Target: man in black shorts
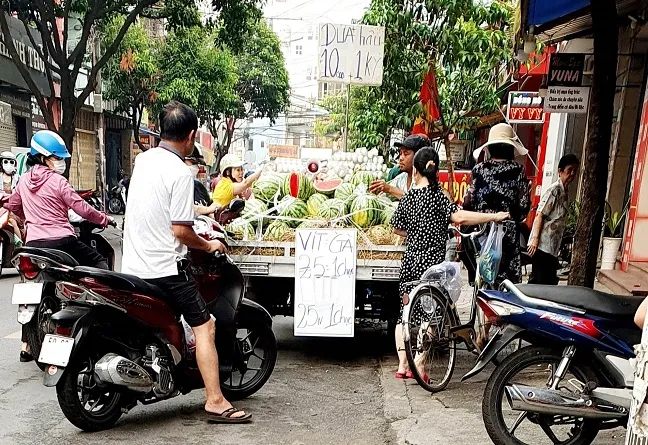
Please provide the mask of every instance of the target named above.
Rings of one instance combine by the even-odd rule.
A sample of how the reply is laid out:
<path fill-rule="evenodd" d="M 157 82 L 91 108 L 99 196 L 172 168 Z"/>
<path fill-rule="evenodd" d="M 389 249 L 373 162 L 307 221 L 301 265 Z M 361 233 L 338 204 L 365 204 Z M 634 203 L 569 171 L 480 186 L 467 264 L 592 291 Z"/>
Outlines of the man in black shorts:
<path fill-rule="evenodd" d="M 179 102 L 171 102 L 164 109 L 159 117 L 161 144 L 138 155 L 132 177 L 126 212 L 122 272 L 138 276 L 163 289 L 175 310 L 183 314 L 186 321 L 192 328 L 196 338 L 196 359 L 205 384 L 206 396 L 205 410 L 212 416 L 214 421 L 226 423 L 240 423 L 250 421 L 251 415 L 236 409 L 224 398 L 220 388 L 218 358 L 214 340 L 215 334 L 215 325 L 198 290 L 196 283 L 187 271 L 187 261 L 185 257 L 188 247 L 209 252 L 224 251 L 226 247 L 217 240 L 207 241 L 197 236 L 192 228 L 195 214 L 193 201 L 194 183 L 192 173 L 183 160 L 193 152 L 195 136 L 198 128 L 198 120 L 194 110 Z"/>

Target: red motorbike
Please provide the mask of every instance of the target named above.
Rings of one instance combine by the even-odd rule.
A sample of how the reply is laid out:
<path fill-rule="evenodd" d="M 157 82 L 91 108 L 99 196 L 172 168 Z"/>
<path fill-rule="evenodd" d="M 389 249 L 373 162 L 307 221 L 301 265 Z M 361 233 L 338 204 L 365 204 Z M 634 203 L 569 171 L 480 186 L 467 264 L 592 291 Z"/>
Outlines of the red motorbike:
<path fill-rule="evenodd" d="M 57 294 L 66 307 L 52 316 L 56 334 L 45 337 L 39 360 L 47 364 L 44 380 L 45 386 L 55 386 L 61 410 L 70 422 L 84 431 L 99 431 L 111 427 L 125 413 L 139 403 L 150 404 L 204 387 L 193 350 L 188 343 L 183 326 L 171 307 L 161 299 L 162 290 L 134 276 L 86 267 L 75 267 L 66 271 L 66 280 L 57 282 Z M 187 272 L 193 275 L 210 312 L 216 320 L 217 332 L 215 341 L 219 356 L 222 391 L 228 399 L 235 400 L 247 397 L 259 390 L 267 381 L 275 366 L 277 351 L 271 316 L 259 305 L 245 298 L 245 282 L 240 271 L 227 255 L 190 251 Z M 204 239 L 227 238 L 220 223 L 201 216 L 193 227 Z M 222 222 L 238 215 L 245 203 L 237 200 L 216 217 Z"/>

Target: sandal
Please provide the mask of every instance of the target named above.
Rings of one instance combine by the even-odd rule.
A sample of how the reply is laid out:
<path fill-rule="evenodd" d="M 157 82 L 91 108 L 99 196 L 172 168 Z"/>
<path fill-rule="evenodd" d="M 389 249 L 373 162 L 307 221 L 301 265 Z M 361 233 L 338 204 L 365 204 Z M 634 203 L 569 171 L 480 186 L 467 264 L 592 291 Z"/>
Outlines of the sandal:
<path fill-rule="evenodd" d="M 34 357 L 29 352 L 25 351 L 21 351 L 20 354 L 20 362 L 30 362 L 34 360 Z"/>
<path fill-rule="evenodd" d="M 400 372 L 395 372 L 395 378 L 398 379 L 409 379 L 413 378 L 413 374 L 412 376 L 411 371 L 407 371 L 402 373 Z"/>
<path fill-rule="evenodd" d="M 208 417 L 208 421 L 212 423 L 232 424 L 243 423 L 250 423 L 253 414 L 247 413 L 242 416 L 238 417 L 232 417 L 238 413 L 244 413 L 244 411 L 233 407 L 226 410 L 219 414 L 210 412 L 207 412 Z"/>

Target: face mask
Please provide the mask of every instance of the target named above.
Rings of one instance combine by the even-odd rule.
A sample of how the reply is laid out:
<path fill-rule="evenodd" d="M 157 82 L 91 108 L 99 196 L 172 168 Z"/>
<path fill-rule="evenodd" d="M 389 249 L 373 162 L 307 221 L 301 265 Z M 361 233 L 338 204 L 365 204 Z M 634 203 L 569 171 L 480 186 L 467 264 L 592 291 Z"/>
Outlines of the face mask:
<path fill-rule="evenodd" d="M 15 164 L 9 163 L 3 163 L 3 166 L 2 166 L 5 173 L 9 175 L 13 175 L 15 173 L 16 169 L 16 168 Z"/>
<path fill-rule="evenodd" d="M 54 160 L 53 163 L 53 167 L 54 171 L 60 174 L 64 173 L 66 168 L 66 164 L 65 160 Z"/>
<path fill-rule="evenodd" d="M 190 165 L 189 168 L 194 178 L 197 177 L 198 174 L 200 169 L 198 165 Z"/>

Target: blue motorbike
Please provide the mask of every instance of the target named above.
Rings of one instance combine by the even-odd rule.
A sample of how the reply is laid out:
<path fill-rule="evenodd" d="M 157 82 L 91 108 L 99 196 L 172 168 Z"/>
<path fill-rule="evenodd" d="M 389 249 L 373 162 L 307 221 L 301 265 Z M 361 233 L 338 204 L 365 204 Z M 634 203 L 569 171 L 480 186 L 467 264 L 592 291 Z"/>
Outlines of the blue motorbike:
<path fill-rule="evenodd" d="M 525 346 L 503 360 L 489 378 L 483 397 L 482 415 L 489 436 L 495 445 L 535 445 L 546 443 L 565 445 L 587 445 L 593 442 L 599 431 L 626 425 L 632 397 L 634 369 L 630 361 L 635 355 L 633 348 L 641 340 L 641 330 L 634 325 L 633 316 L 644 298 L 612 295 L 586 288 L 566 286 L 515 285 L 505 280 L 499 290 L 481 290 L 478 296 L 478 304 L 490 323 L 500 328 L 479 356 L 474 367 L 461 380 L 478 375 L 510 342 L 522 340 Z"/>

